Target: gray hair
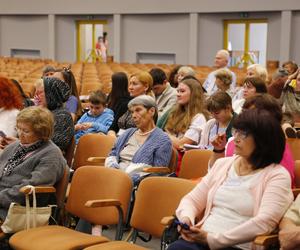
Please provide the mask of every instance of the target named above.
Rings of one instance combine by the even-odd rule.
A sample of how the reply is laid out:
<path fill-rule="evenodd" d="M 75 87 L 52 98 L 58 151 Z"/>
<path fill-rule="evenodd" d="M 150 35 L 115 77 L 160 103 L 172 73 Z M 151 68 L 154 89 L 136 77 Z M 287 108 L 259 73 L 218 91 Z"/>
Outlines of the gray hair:
<path fill-rule="evenodd" d="M 179 68 L 178 73 L 178 74 L 182 73 L 186 76 L 189 75 L 193 76 L 195 75 L 195 71 L 193 70 L 194 69 L 188 66 L 183 66 Z"/>
<path fill-rule="evenodd" d="M 128 108 L 131 108 L 133 106 L 138 105 L 142 105 L 147 108 L 155 107 L 153 108 L 157 109 L 157 105 L 155 99 L 152 97 L 148 95 L 140 95 L 131 100 L 128 104 Z"/>
<path fill-rule="evenodd" d="M 155 108 L 155 113 L 153 118 L 155 122 L 156 123 L 158 115 L 158 111 L 156 102 L 154 98 L 148 95 L 140 95 L 131 100 L 128 104 L 128 108 L 130 109 L 132 107 L 137 105 L 141 105 L 145 107 L 146 109 Z"/>

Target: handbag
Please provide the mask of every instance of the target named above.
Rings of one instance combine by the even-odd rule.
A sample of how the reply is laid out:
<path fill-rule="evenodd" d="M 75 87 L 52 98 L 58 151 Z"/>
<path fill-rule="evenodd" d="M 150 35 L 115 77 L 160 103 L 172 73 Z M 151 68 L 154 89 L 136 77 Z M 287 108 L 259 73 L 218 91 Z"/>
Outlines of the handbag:
<path fill-rule="evenodd" d="M 1 226 L 2 231 L 5 233 L 14 233 L 22 230 L 41 226 L 48 225 L 49 219 L 51 215 L 52 206 L 42 207 L 37 207 L 36 200 L 35 187 L 28 185 L 31 189 L 30 193 L 25 195 L 26 206 L 22 206 L 18 204 L 13 202 L 11 203 L 5 220 Z M 32 192 L 33 199 L 33 207 L 30 207 L 29 196 Z"/>

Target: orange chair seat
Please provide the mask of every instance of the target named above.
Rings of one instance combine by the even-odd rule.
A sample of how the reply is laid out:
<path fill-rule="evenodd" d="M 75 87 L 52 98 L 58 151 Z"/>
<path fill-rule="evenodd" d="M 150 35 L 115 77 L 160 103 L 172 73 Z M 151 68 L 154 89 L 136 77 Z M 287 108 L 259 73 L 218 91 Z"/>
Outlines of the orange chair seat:
<path fill-rule="evenodd" d="M 101 243 L 110 241 L 106 238 L 101 236 L 94 236 L 87 234 L 75 231 L 71 229 L 59 226 L 53 225 L 54 226 L 49 226 L 33 228 L 28 230 L 24 230 L 14 234 L 10 239 L 9 243 L 12 248 L 16 250 L 28 249 L 35 250 L 75 250 L 80 249 Z"/>
<path fill-rule="evenodd" d="M 125 250 L 123 249 L 130 250 L 144 250 L 149 248 L 146 248 L 139 246 L 138 245 L 123 241 L 113 241 L 107 243 L 95 245 L 84 249 L 85 250 L 99 250 L 103 249 L 110 250 Z"/>

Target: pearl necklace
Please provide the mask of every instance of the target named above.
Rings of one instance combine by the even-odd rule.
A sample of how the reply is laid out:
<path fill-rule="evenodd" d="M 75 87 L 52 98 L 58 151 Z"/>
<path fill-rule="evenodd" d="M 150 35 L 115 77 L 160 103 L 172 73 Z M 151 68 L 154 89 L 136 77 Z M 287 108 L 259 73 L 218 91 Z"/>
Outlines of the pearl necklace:
<path fill-rule="evenodd" d="M 137 130 L 137 134 L 141 136 L 145 136 L 151 133 L 152 132 L 153 132 L 156 127 L 155 127 L 151 130 L 143 133 L 139 130 L 141 129 Z"/>

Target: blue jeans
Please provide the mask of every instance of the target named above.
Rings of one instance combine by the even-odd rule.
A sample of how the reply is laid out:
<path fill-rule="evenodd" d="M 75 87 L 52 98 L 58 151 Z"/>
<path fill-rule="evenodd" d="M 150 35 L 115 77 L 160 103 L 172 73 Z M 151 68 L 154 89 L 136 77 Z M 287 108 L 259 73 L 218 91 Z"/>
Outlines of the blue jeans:
<path fill-rule="evenodd" d="M 209 247 L 207 246 L 201 245 L 203 244 L 193 242 L 185 241 L 184 239 L 180 238 L 171 244 L 167 249 L 168 250 L 209 250 Z"/>
<path fill-rule="evenodd" d="M 81 232 L 89 234 L 93 233 L 92 232 L 92 224 L 89 222 L 85 220 L 81 219 L 80 218 L 76 226 L 75 230 Z"/>

